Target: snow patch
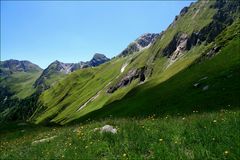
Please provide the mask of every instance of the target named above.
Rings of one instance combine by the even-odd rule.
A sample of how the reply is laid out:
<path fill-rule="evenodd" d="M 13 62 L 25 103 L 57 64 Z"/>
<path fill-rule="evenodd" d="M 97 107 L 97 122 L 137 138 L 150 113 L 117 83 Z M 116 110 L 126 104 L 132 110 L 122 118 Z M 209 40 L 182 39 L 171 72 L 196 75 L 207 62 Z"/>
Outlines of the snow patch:
<path fill-rule="evenodd" d="M 84 108 L 87 104 L 95 100 L 99 95 L 101 91 L 101 89 L 96 95 L 92 97 L 81 106 L 79 108 L 77 111 L 77 112 Z"/>
<path fill-rule="evenodd" d="M 121 73 L 123 73 L 128 64 L 129 63 L 125 63 L 125 65 L 124 63 L 121 69 Z"/>

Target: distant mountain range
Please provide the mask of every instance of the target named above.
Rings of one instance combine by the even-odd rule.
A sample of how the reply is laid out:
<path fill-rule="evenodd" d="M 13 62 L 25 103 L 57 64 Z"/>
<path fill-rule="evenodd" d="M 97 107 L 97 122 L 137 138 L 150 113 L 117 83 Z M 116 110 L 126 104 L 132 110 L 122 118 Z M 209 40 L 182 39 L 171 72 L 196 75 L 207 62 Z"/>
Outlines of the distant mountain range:
<path fill-rule="evenodd" d="M 29 61 L 22 61 L 10 59 L 11 60 L 1 61 L 0 66 L 0 75 L 5 77 L 10 75 L 11 74 L 19 72 L 42 72 L 40 76 L 35 80 L 34 85 L 33 83 L 34 88 L 37 88 L 41 90 L 45 90 L 49 88 L 50 86 L 66 76 L 66 74 L 68 74 L 77 70 L 90 67 L 95 67 L 109 61 L 111 59 L 107 58 L 104 54 L 99 53 L 95 53 L 93 57 L 90 61 L 83 62 L 81 61 L 78 63 L 67 63 L 61 62 L 57 60 L 51 63 L 47 68 L 43 70 L 38 66 L 34 64 Z M 159 35 L 160 34 L 156 34 L 146 33 L 138 38 L 133 42 L 129 44 L 127 48 L 123 50 L 119 56 L 126 56 L 132 53 L 140 51 L 152 45 L 156 39 Z"/>
<path fill-rule="evenodd" d="M 95 67 L 106 62 L 111 60 L 104 55 L 99 53 L 96 53 L 91 60 L 86 62 L 72 63 L 65 63 L 57 61 L 57 60 L 52 63 L 45 69 L 43 71 L 41 75 L 36 81 L 34 84 L 34 87 L 38 87 L 41 86 L 44 90 L 50 87 L 56 79 L 56 76 L 58 80 L 59 80 L 65 76 L 65 74 L 68 74 L 79 69 L 81 69 L 89 67 Z"/>

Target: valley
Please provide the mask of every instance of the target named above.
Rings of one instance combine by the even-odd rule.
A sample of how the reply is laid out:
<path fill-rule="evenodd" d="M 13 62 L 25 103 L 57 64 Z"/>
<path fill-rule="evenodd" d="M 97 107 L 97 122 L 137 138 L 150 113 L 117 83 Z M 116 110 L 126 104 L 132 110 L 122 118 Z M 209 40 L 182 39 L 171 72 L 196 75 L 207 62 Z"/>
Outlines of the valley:
<path fill-rule="evenodd" d="M 146 33 L 137 38 L 113 58 L 108 58 L 103 54 L 96 52 L 90 61 L 75 63 L 65 63 L 57 60 L 51 63 L 46 69 L 42 69 L 38 66 L 28 61 L 9 60 L 0 62 L 0 125 L 0 159 L 60 159 L 238 159 L 240 152 L 240 129 L 239 125 L 240 89 L 240 5 L 238 1 L 215 0 L 211 1 L 200 0 L 183 8 L 166 30 L 155 33 Z"/>

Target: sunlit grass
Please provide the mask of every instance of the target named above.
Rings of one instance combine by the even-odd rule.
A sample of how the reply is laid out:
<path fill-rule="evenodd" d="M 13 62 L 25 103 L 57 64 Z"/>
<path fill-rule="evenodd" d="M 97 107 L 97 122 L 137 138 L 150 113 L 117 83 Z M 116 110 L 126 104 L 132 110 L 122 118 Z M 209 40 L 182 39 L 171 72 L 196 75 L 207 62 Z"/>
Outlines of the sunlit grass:
<path fill-rule="evenodd" d="M 154 114 L 143 119 L 133 118 L 116 119 L 108 118 L 98 121 L 90 121 L 87 123 L 61 127 L 25 126 L 18 126 L 14 129 L 7 130 L 7 128 L 1 130 L 1 138 L 0 159 L 27 159 L 31 157 L 31 159 L 56 159 L 60 158 L 69 159 L 133 159 L 237 159 L 239 156 L 240 139 L 238 135 L 240 134 L 240 112 L 237 110 L 230 110 L 222 109 L 214 113 L 204 113 L 193 110 L 191 115 L 180 114 L 158 117 Z M 110 124 L 117 128 L 117 134 L 104 133 L 102 134 L 98 131 L 94 131 L 95 128 L 104 126 L 106 124 Z M 33 145 L 31 142 L 53 136 L 57 137 L 47 142 L 39 143 Z"/>

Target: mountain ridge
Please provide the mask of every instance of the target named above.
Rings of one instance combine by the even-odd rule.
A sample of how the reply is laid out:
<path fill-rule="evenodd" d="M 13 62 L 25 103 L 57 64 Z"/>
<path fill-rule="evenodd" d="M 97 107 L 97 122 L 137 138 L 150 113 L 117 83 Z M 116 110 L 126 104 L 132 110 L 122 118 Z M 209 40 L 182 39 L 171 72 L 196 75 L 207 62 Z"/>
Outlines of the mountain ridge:
<path fill-rule="evenodd" d="M 104 63 L 111 60 L 104 55 L 105 54 L 95 53 L 93 57 L 90 61 L 75 63 L 64 63 L 57 60 L 56 60 L 49 65 L 46 69 L 44 69 L 41 75 L 36 81 L 34 84 L 34 87 L 37 88 L 37 87 L 41 89 L 39 90 L 44 90 L 48 89 L 51 85 L 55 83 L 56 79 L 57 80 L 59 81 L 61 78 L 65 77 L 65 75 L 73 72 L 79 69 L 81 69 L 91 67 L 95 67 Z M 59 78 L 56 78 L 57 77 Z"/>
<path fill-rule="evenodd" d="M 1 75 L 3 76 L 5 74 L 10 74 L 14 72 L 28 72 L 41 71 L 42 69 L 37 65 L 27 60 L 22 60 L 8 59 L 10 60 L 0 61 L 0 67 Z"/>
<path fill-rule="evenodd" d="M 240 71 L 240 1 L 218 0 L 200 0 L 183 8 L 166 30 L 155 36 L 150 34 L 148 41 L 145 34 L 128 45 L 126 49 L 115 57 L 109 59 L 97 52 L 90 61 L 75 63 L 64 63 L 56 60 L 50 64 L 48 69 L 43 71 L 46 78 L 43 84 L 50 86 L 42 90 L 33 87 L 34 80 L 40 77 L 40 72 L 27 72 L 21 71 L 13 72 L 5 77 L 0 76 L 0 125 L 1 136 L 0 159 L 24 159 L 33 158 L 54 159 L 58 158 L 85 159 L 238 159 L 239 155 L 240 113 Z M 99 64 L 103 58 L 105 63 Z M 18 68 L 14 70 L 23 70 L 24 68 Z"/>

